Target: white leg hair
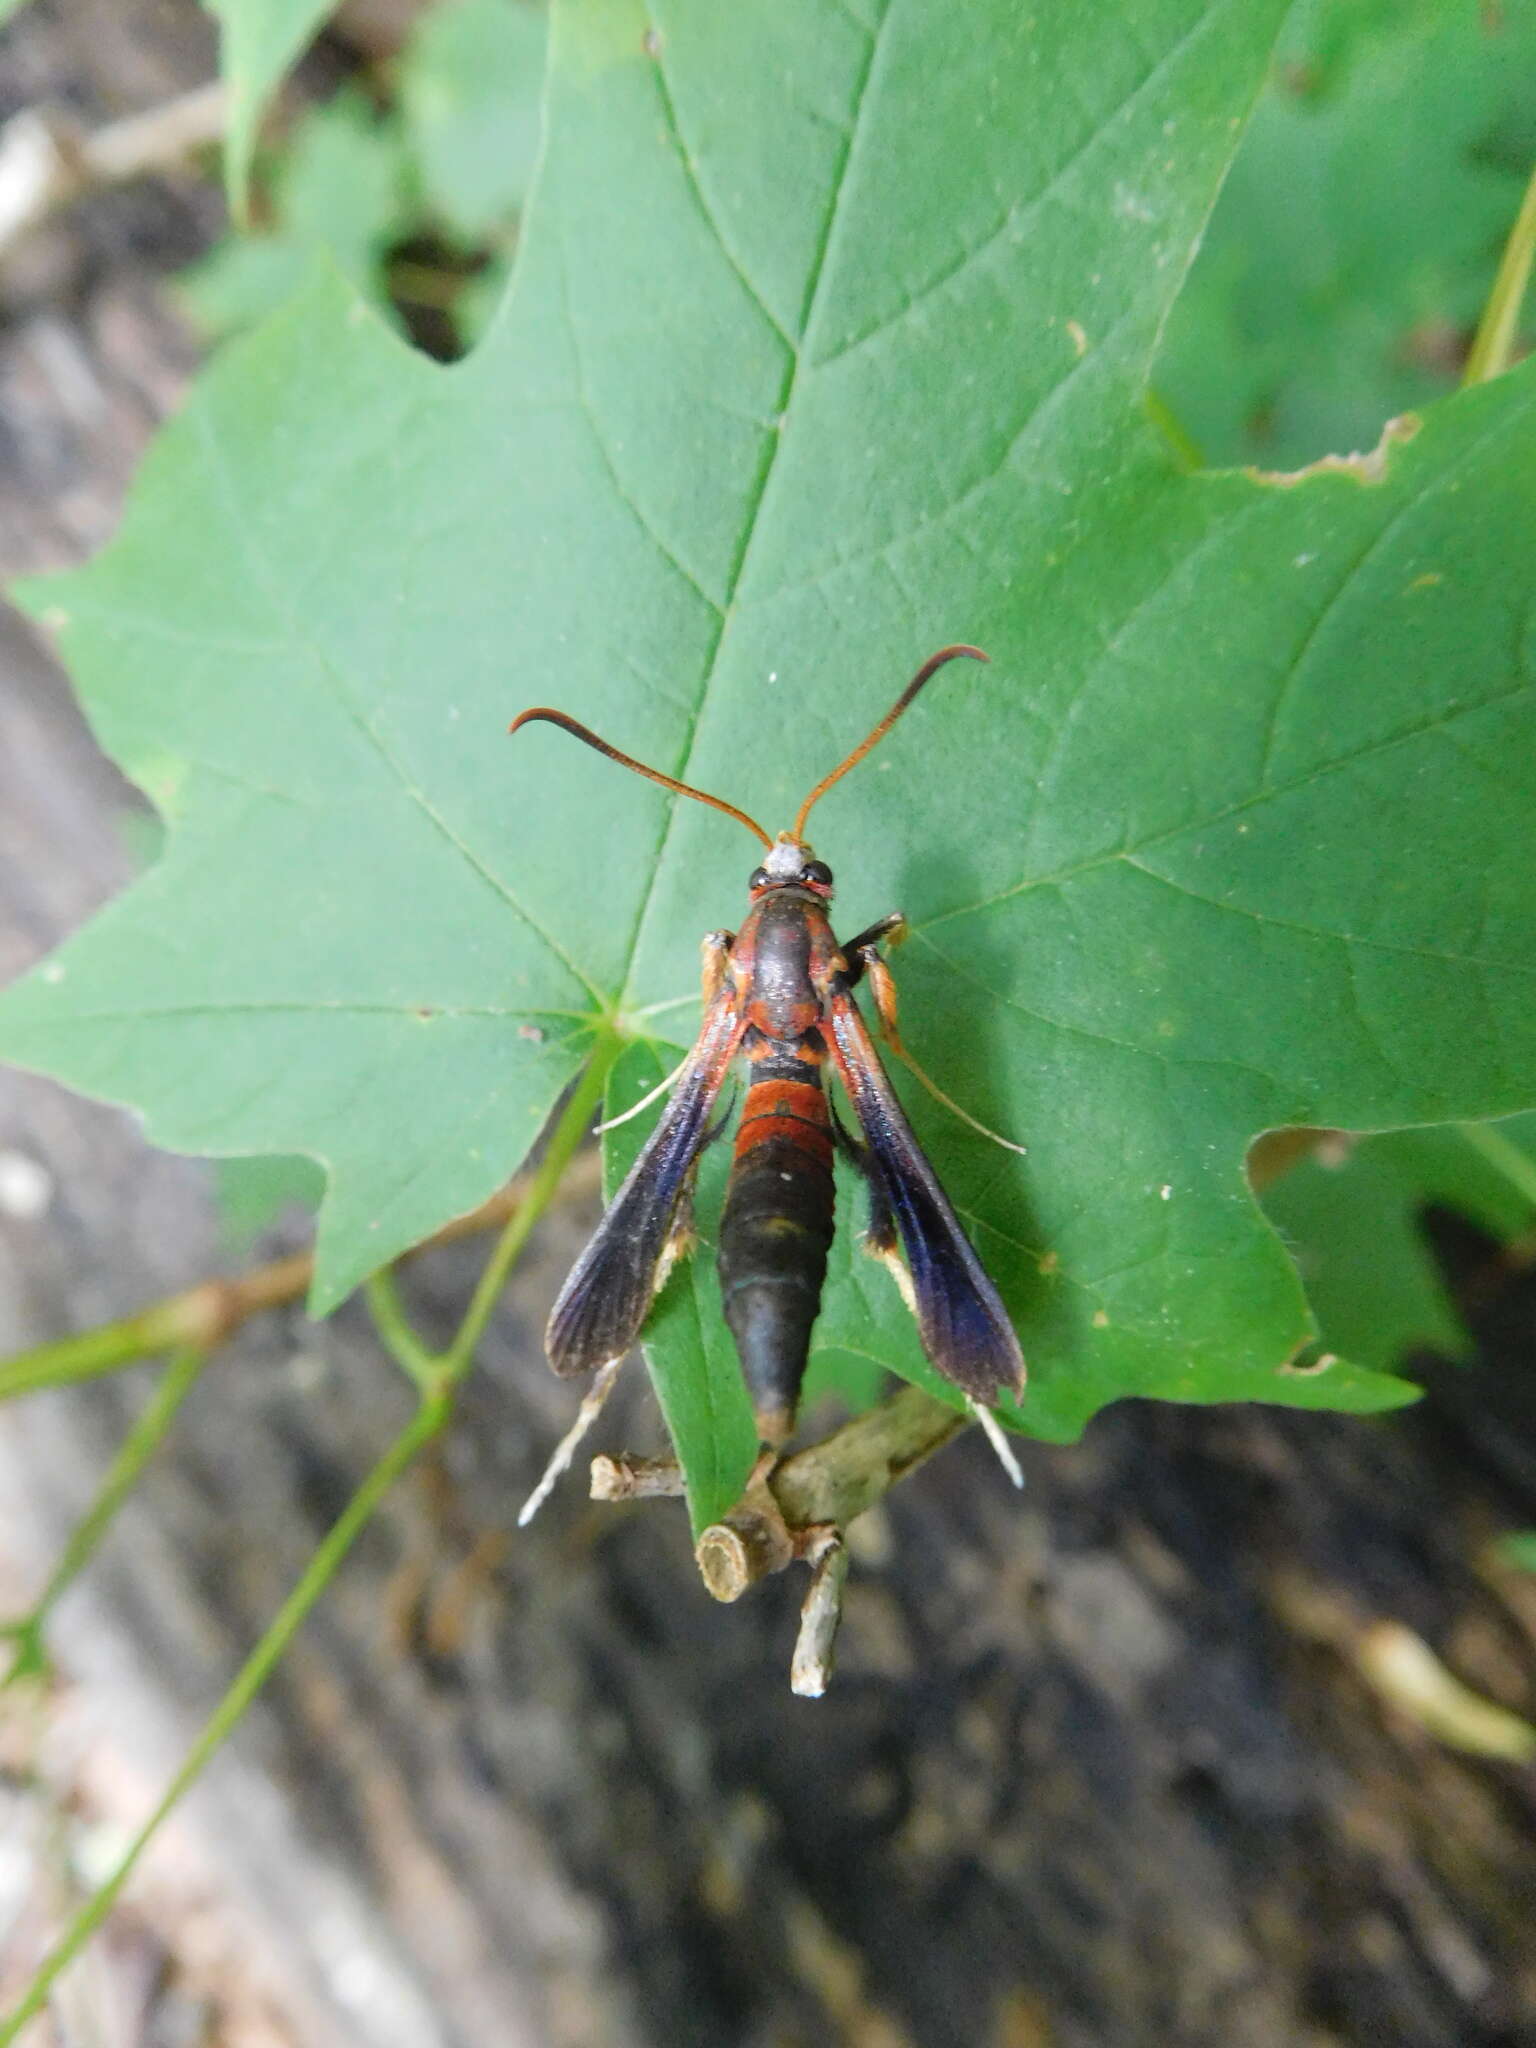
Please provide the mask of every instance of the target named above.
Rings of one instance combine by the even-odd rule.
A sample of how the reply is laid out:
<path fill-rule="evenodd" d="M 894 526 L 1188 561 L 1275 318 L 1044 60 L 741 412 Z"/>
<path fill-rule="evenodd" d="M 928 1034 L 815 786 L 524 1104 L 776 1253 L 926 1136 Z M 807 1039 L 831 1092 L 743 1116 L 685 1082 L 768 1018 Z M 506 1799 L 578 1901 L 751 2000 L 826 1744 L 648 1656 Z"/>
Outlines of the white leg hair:
<path fill-rule="evenodd" d="M 1006 1434 L 992 1411 L 973 1399 L 967 1398 L 967 1406 L 974 1419 L 979 1423 L 999 1461 L 1015 1487 L 1022 1490 L 1025 1484 L 1023 1472 Z"/>
<path fill-rule="evenodd" d="M 593 1125 L 593 1134 L 601 1134 L 617 1127 L 634 1117 L 667 1092 L 680 1076 L 692 1054 L 685 1054 L 674 1069 L 653 1088 L 626 1111 Z"/>
<path fill-rule="evenodd" d="M 623 1361 L 622 1356 L 605 1363 L 598 1371 L 591 1387 L 582 1401 L 575 1421 L 555 1449 L 539 1481 L 520 1510 L 517 1520 L 519 1528 L 527 1526 L 571 1464 L 582 1441 L 596 1421 L 608 1397 Z"/>

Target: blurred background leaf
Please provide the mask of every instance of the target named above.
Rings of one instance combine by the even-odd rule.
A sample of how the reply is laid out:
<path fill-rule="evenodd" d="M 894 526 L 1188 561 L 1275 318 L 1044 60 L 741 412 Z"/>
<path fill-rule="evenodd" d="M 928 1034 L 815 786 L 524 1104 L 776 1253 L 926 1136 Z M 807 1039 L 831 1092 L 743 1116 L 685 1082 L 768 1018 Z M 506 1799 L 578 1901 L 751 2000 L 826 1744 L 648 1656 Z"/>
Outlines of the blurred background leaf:
<path fill-rule="evenodd" d="M 183 272 L 178 285 L 183 304 L 208 338 L 219 339 L 254 325 L 293 295 L 322 254 L 419 344 L 440 356 L 457 355 L 481 334 L 505 288 L 520 213 L 537 152 L 548 16 L 525 0 L 442 0 L 426 11 L 393 64 L 302 113 L 254 165 L 255 201 L 245 222 L 234 224 L 209 254 Z"/>
<path fill-rule="evenodd" d="M 1422 1231 L 1422 1212 L 1431 1204 L 1453 1209 L 1504 1243 L 1522 1237 L 1536 1224 L 1536 1116 L 1527 1114 L 1486 1123 L 1413 1129 L 1370 1136 L 1353 1146 L 1325 1141 L 1315 1156 L 1297 1165 L 1266 1192 L 1263 1205 L 1293 1250 L 1325 1344 L 1369 1366 L 1387 1369 L 1415 1347 L 1431 1346 L 1451 1356 L 1465 1355 L 1468 1339 Z"/>
<path fill-rule="evenodd" d="M 1208 463 L 1296 467 L 1324 453 L 1372 447 L 1384 420 L 1452 390 L 1536 153 L 1536 6 L 1529 0 L 1479 6 L 1472 0 L 1305 0 L 1288 16 L 1267 87 L 1213 215 L 1203 247 L 1169 322 L 1152 382 Z"/>
<path fill-rule="evenodd" d="M 232 231 L 178 281 L 182 300 L 207 334 L 217 337 L 253 324 L 284 302 L 302 283 L 322 251 L 363 295 L 379 305 L 387 304 L 386 253 L 403 232 L 408 219 L 406 150 L 398 123 L 380 118 L 360 91 L 348 89 L 300 118 L 264 181 L 271 222 L 259 232 Z"/>
<path fill-rule="evenodd" d="M 274 1154 L 219 1159 L 214 1162 L 215 1195 L 224 1242 L 232 1249 L 246 1251 L 263 1232 L 290 1210 L 317 1210 L 324 1191 L 324 1171 L 312 1160 L 302 1156 Z"/>
<path fill-rule="evenodd" d="M 516 215 L 527 195 L 539 140 L 539 98 L 545 62 L 547 24 L 543 10 L 511 0 L 456 0 L 427 12 L 404 54 L 399 69 L 398 100 L 423 202 L 449 232 L 467 244 L 494 240 Z"/>
<path fill-rule="evenodd" d="M 230 98 L 225 147 L 225 181 L 235 212 L 242 211 L 259 126 L 268 98 L 333 7 L 335 0 L 205 0 L 206 7 L 220 21 L 220 67 Z"/>

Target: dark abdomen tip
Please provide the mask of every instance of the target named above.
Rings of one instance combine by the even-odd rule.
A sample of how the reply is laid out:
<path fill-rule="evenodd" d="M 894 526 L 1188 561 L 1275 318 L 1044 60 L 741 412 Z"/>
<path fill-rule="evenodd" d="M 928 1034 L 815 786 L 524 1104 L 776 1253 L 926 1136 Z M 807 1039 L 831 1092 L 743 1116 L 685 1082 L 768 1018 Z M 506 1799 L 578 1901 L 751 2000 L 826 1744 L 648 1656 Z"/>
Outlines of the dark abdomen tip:
<path fill-rule="evenodd" d="M 793 1421 L 824 1281 L 833 1228 L 834 1188 L 829 1158 L 793 1137 L 774 1133 L 737 1152 L 721 1226 L 719 1266 L 725 1316 L 734 1338 L 762 1440 L 775 1444 L 789 1434 Z"/>

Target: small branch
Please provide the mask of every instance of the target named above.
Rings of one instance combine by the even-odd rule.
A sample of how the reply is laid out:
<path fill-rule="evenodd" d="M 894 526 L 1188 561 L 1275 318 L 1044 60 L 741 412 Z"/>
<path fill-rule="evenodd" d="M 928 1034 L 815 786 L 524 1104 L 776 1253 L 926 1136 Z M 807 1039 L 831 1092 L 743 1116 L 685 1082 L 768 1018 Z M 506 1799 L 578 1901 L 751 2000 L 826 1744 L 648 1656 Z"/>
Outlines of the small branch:
<path fill-rule="evenodd" d="M 802 1527 L 829 1522 L 842 1529 L 873 1505 L 892 1487 L 967 1426 L 967 1416 L 917 1388 L 905 1387 L 820 1442 L 786 1460 L 768 1482 L 790 1525 Z"/>
<path fill-rule="evenodd" d="M 217 141 L 223 133 L 228 99 L 223 84 L 214 82 L 81 137 L 61 116 L 33 108 L 19 113 L 0 130 L 0 259 L 44 219 L 85 194 L 172 166 L 193 151 Z"/>
<path fill-rule="evenodd" d="M 967 1417 L 916 1388 L 905 1388 L 832 1434 L 773 1468 L 760 1491 L 750 1488 L 741 1505 L 721 1521 L 702 1531 L 695 1553 L 708 1590 L 721 1601 L 734 1601 L 760 1578 L 784 1567 L 824 1530 L 842 1531 L 900 1480 L 967 1425 Z"/>
<path fill-rule="evenodd" d="M 797 1555 L 796 1546 L 782 1513 L 744 1504 L 702 1532 L 696 1546 L 696 1561 L 706 1588 L 716 1600 L 727 1604 L 735 1601 L 760 1579 L 785 1568 Z"/>
<path fill-rule="evenodd" d="M 613 1456 L 601 1454 L 592 1460 L 590 1470 L 590 1498 L 595 1501 L 616 1502 L 649 1498 L 680 1498 L 686 1493 L 682 1470 L 675 1457 L 667 1456 L 649 1458 L 621 1452 Z"/>
<path fill-rule="evenodd" d="M 813 1562 L 812 1581 L 802 1608 L 801 1623 L 791 1664 L 791 1691 L 799 1697 L 820 1698 L 825 1694 L 832 1675 L 834 1642 L 841 1619 L 842 1598 L 850 1563 L 849 1551 L 840 1536 L 829 1534 Z"/>

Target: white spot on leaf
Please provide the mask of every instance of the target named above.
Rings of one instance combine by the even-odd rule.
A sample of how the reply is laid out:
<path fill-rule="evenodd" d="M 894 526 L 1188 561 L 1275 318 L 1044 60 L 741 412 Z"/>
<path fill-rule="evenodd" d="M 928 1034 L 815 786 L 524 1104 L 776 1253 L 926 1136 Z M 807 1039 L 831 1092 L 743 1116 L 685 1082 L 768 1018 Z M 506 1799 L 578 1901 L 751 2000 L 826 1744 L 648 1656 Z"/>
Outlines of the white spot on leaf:
<path fill-rule="evenodd" d="M 25 1153 L 8 1149 L 0 1152 L 0 1214 L 21 1221 L 35 1220 L 45 1214 L 53 1197 L 55 1183 L 52 1176 L 42 1164 Z"/>

